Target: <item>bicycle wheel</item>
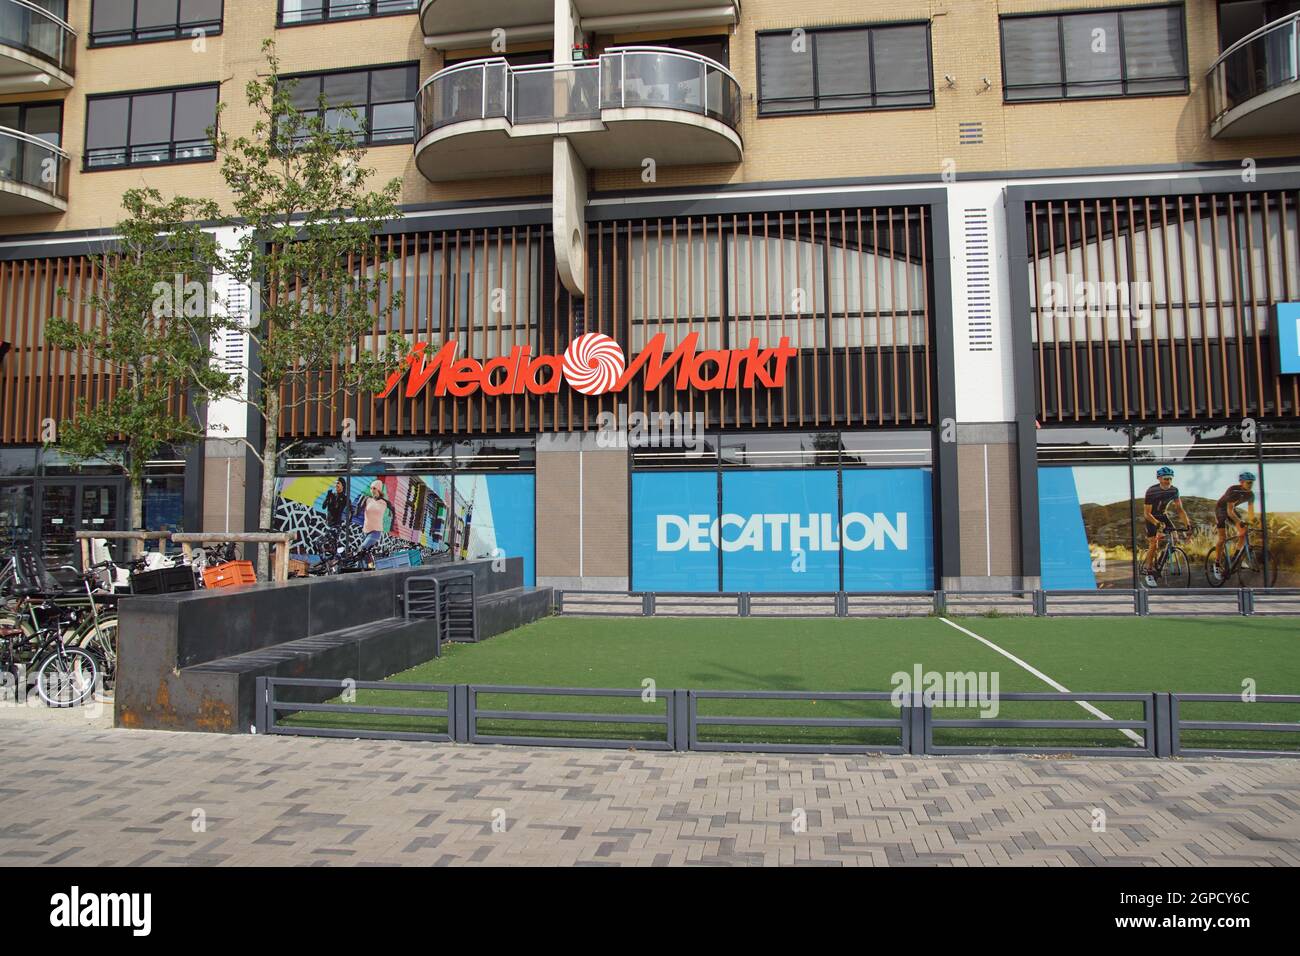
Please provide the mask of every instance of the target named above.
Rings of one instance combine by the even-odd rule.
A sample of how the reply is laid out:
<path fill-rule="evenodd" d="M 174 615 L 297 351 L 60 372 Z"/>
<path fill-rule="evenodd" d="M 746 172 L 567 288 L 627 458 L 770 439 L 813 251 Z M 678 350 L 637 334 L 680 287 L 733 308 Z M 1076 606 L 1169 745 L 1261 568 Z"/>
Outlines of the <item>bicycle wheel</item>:
<path fill-rule="evenodd" d="M 38 695 L 49 707 L 64 707 L 77 706 L 89 700 L 95 692 L 100 676 L 100 670 L 98 662 L 93 654 L 82 648 L 66 646 L 61 649 L 56 647 L 52 654 L 41 663 L 36 675 L 36 684 Z"/>
<path fill-rule="evenodd" d="M 73 645 L 90 651 L 97 656 L 102 663 L 103 677 L 106 685 L 114 680 L 117 661 L 117 645 L 118 619 L 116 615 L 111 613 L 99 613 L 97 629 L 93 620 L 88 620 L 83 629 L 69 642 Z"/>
<path fill-rule="evenodd" d="M 1204 557 L 1205 578 L 1210 587 L 1221 587 L 1225 584 L 1227 577 L 1219 566 L 1217 560 L 1217 549 L 1211 548 Z"/>
<path fill-rule="evenodd" d="M 1158 582 L 1160 587 L 1169 588 L 1186 588 L 1190 586 L 1191 578 L 1190 563 L 1185 552 L 1180 548 L 1172 548 L 1169 553 L 1167 560 L 1161 570 Z"/>

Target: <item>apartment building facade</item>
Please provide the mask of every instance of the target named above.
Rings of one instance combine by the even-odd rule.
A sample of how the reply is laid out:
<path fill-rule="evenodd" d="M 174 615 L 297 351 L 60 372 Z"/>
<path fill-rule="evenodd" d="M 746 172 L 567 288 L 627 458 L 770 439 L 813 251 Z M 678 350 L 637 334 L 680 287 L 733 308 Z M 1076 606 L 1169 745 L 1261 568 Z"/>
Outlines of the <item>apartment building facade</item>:
<path fill-rule="evenodd" d="M 1214 499 L 1250 470 L 1283 575 L 1294 577 L 1291 525 L 1300 512 L 1300 381 L 1294 334 L 1300 300 L 1300 2 L 1245 0 L 1128 3 L 1102 0 L 936 0 L 707 3 L 695 0 L 0 0 L 0 336 L 10 347 L 0 367 L 0 510 L 9 539 L 32 539 L 59 558 L 77 528 L 120 526 L 126 513 L 122 479 L 61 455 L 42 430 L 115 383 L 44 344 L 41 327 L 48 310 L 78 307 L 54 291 L 98 281 L 86 258 L 110 241 L 122 191 L 145 182 L 167 193 L 227 198 L 205 133 L 221 100 L 224 129 L 247 129 L 242 87 L 264 67 L 260 43 L 271 36 L 303 106 L 355 127 L 379 180 L 401 179 L 403 214 L 378 236 L 375 260 L 405 297 L 360 346 L 403 335 L 422 352 L 384 395 L 343 395 L 329 370 L 303 370 L 283 425 L 276 520 L 310 548 L 329 524 L 328 495 L 353 504 L 377 482 L 393 505 L 389 536 L 453 557 L 523 554 L 531 580 L 571 587 L 674 591 L 880 591 L 961 588 L 1132 586 L 1145 539 L 1141 499 L 1156 467 L 1172 465 L 1199 533 L 1212 535 Z M 234 404 L 203 409 L 210 440 L 151 462 L 146 523 L 216 530 L 253 528 L 260 466 L 240 442 L 263 427 Z M 232 366 L 256 362 L 243 336 L 219 343 Z"/>

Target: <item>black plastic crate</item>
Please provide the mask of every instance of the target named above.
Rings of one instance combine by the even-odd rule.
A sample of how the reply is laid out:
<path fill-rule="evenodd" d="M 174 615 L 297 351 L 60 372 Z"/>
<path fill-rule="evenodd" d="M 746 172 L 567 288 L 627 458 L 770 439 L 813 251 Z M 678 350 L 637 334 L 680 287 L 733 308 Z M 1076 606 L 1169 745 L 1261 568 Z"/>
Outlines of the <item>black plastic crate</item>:
<path fill-rule="evenodd" d="M 196 590 L 196 583 L 192 569 L 186 565 L 169 568 L 163 568 L 150 571 L 136 572 L 131 577 L 132 594 L 147 595 L 172 593 Z"/>

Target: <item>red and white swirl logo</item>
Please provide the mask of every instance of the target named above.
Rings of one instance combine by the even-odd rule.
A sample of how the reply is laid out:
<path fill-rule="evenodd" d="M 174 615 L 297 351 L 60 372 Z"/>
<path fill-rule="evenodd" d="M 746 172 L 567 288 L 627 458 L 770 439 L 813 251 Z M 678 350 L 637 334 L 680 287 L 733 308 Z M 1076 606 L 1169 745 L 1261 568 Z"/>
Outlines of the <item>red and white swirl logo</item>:
<path fill-rule="evenodd" d="M 563 362 L 564 378 L 572 388 L 585 395 L 600 395 L 612 390 L 626 369 L 626 360 L 622 349 L 614 339 L 602 333 L 591 332 L 580 336 L 571 343 L 564 353 Z"/>

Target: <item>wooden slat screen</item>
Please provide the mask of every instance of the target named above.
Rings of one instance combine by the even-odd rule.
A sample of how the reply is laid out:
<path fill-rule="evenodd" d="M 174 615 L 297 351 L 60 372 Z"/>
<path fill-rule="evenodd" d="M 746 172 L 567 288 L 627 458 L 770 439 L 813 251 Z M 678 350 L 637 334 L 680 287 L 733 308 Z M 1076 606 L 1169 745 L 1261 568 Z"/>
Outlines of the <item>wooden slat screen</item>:
<path fill-rule="evenodd" d="M 102 260 L 83 257 L 59 257 L 0 262 L 0 337 L 12 347 L 0 363 L 0 442 L 8 444 L 40 443 L 45 419 L 58 423 L 75 417 L 78 400 L 83 397 L 92 404 L 110 399 L 122 386 L 122 378 L 101 360 L 52 347 L 45 339 L 46 320 L 52 316 L 71 318 L 87 329 L 103 322 L 103 316 L 87 307 L 86 297 L 103 291 L 105 280 Z M 186 413 L 186 397 L 180 393 L 173 398 L 173 407 L 178 415 Z M 69 292 L 68 299 L 57 294 L 61 288 Z"/>
<path fill-rule="evenodd" d="M 1033 202 L 1027 205 L 1031 334 L 1034 342 L 1034 382 L 1039 420 L 1046 422 L 1145 420 L 1188 420 L 1245 416 L 1294 416 L 1300 408 L 1300 380 L 1276 374 L 1269 326 L 1273 305 L 1300 298 L 1300 237 L 1297 233 L 1297 191 Z"/>
<path fill-rule="evenodd" d="M 304 371 L 285 387 L 284 438 L 338 436 L 347 417 L 356 421 L 359 435 L 493 434 L 594 429 L 600 412 L 632 411 L 700 413 L 708 426 L 780 427 L 926 426 L 933 416 L 933 316 L 929 213 L 926 207 L 887 207 L 670 217 L 591 223 L 588 228 L 587 297 L 576 301 L 557 281 L 549 226 L 509 226 L 383 236 L 362 270 L 382 261 L 389 283 L 406 289 L 402 308 L 361 344 L 368 348 L 401 333 L 434 349 L 453 336 L 461 343 L 461 354 L 481 359 L 508 354 L 513 344 L 531 344 L 533 354 L 559 354 L 583 332 L 602 331 L 618 341 L 630 361 L 651 337 L 662 331 L 670 349 L 691 331 L 700 333 L 698 348 L 745 348 L 754 337 L 767 347 L 784 335 L 801 351 L 785 389 L 675 390 L 670 379 L 651 394 L 638 376 L 623 392 L 589 398 L 565 386 L 555 395 L 435 397 L 429 387 L 411 400 L 396 392 L 383 401 L 334 389 L 341 369 Z"/>

